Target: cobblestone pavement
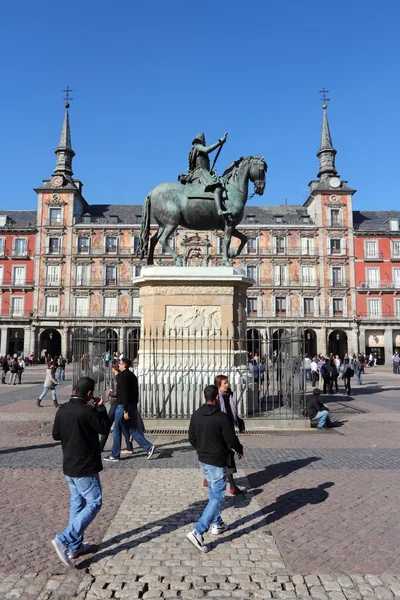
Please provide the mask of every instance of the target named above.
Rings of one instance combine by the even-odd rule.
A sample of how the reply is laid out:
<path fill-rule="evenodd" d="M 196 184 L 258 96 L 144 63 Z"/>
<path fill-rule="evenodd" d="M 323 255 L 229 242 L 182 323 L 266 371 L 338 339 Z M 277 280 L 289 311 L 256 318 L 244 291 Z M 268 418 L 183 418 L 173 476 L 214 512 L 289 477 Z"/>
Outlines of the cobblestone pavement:
<path fill-rule="evenodd" d="M 157 443 L 157 452 L 149 462 L 141 451 L 117 464 L 107 464 L 102 475 L 104 507 L 86 534 L 98 550 L 77 562 L 77 569 L 68 572 L 58 561 L 49 544 L 55 532 L 65 525 L 68 513 L 68 491 L 61 472 L 61 450 L 49 434 L 54 414 L 50 396 L 42 410 L 34 406 L 41 387 L 43 367 L 36 367 L 24 373 L 27 384 L 0 387 L 0 476 L 2 493 L 0 567 L 0 598 L 53 600 L 107 598 L 196 598 L 200 597 L 275 598 L 310 597 L 323 600 L 400 598 L 400 517 L 397 507 L 400 488 L 399 469 L 400 378 L 381 368 L 371 369 L 350 399 L 340 394 L 325 399 L 335 417 L 345 421 L 342 428 L 322 435 L 314 431 L 244 436 L 245 458 L 236 477 L 238 484 L 249 488 L 245 497 L 225 499 L 224 518 L 231 528 L 220 537 L 206 535 L 212 551 L 204 555 L 191 546 L 184 536 L 205 504 L 206 492 L 202 487 L 196 457 L 184 437 L 148 436 Z M 59 401 L 67 400 L 70 390 L 68 382 L 58 390 Z"/>

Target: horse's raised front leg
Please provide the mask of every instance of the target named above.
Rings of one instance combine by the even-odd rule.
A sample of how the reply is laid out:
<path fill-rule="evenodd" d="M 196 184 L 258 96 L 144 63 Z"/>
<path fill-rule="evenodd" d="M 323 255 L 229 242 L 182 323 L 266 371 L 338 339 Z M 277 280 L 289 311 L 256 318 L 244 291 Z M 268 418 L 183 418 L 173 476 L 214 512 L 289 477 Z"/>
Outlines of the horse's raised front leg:
<path fill-rule="evenodd" d="M 151 237 L 150 244 L 149 252 L 147 260 L 147 265 L 153 265 L 154 263 L 154 251 L 157 244 L 164 230 L 164 227 L 160 226 L 159 227 L 159 228 L 153 236 Z"/>
<path fill-rule="evenodd" d="M 164 252 L 168 252 L 175 260 L 175 265 L 179 266 L 183 266 L 183 262 L 181 257 L 169 246 L 167 242 L 169 238 L 176 229 L 178 225 L 165 225 L 162 234 L 160 235 L 159 242 Z"/>
<path fill-rule="evenodd" d="M 224 231 L 223 252 L 223 256 L 222 265 L 225 266 L 231 266 L 231 263 L 229 259 L 230 249 L 229 251 L 231 242 L 233 226 L 231 225 L 226 224 L 225 227 Z"/>
<path fill-rule="evenodd" d="M 232 232 L 232 236 L 239 239 L 240 240 L 240 244 L 238 248 L 234 249 L 230 249 L 228 256 L 231 258 L 233 258 L 239 255 L 242 251 L 248 240 L 247 236 L 242 233 L 235 228 L 234 228 Z"/>

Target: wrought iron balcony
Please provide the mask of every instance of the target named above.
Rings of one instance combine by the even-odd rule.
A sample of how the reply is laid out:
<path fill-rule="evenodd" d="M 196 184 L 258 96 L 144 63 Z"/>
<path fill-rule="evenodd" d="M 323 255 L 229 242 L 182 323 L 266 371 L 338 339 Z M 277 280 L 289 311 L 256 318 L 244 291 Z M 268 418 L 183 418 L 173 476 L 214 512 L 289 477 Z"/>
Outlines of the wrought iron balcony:
<path fill-rule="evenodd" d="M 382 261 L 383 259 L 383 253 L 381 252 L 375 252 L 373 253 L 365 253 L 364 258 L 365 261 L 372 261 L 370 262 L 378 261 Z"/>

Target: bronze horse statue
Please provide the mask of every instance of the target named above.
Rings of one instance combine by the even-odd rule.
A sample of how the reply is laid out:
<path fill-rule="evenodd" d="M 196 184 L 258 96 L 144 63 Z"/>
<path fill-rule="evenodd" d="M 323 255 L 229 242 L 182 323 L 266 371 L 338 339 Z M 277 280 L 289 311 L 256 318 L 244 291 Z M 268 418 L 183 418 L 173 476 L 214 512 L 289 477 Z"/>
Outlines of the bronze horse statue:
<path fill-rule="evenodd" d="M 149 241 L 151 211 L 159 228 L 150 240 L 150 248 L 148 253 L 147 264 L 152 265 L 154 261 L 154 250 L 157 243 L 161 244 L 163 251 L 172 255 L 177 266 L 183 266 L 182 258 L 168 245 L 168 240 L 178 226 L 193 230 L 224 230 L 223 256 L 222 265 L 230 267 L 230 259 L 239 255 L 247 242 L 247 237 L 236 228 L 243 218 L 244 208 L 248 198 L 248 188 L 249 180 L 254 183 L 254 193 L 260 195 L 264 193 L 266 181 L 267 164 L 261 156 L 248 156 L 233 162 L 226 170 L 221 178 L 225 191 L 224 205 L 231 216 L 219 215 L 215 203 L 213 193 L 206 193 L 198 186 L 194 184 L 168 183 L 161 184 L 151 190 L 147 196 L 143 207 L 142 220 L 138 253 L 142 258 L 147 254 Z M 240 239 L 240 246 L 234 250 L 230 248 L 232 236 Z"/>

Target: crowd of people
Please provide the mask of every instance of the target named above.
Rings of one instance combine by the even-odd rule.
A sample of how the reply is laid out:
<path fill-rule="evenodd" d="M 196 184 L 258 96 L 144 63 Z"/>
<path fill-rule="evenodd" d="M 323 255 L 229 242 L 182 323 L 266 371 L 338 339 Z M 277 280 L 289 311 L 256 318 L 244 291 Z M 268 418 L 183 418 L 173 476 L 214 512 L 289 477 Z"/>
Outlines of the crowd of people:
<path fill-rule="evenodd" d="M 27 364 L 22 355 L 15 354 L 11 357 L 10 355 L 2 357 L 0 355 L 1 373 L 1 378 L 2 384 L 16 385 L 22 383 L 22 374 L 26 368 Z M 7 380 L 7 375 L 8 377 L 8 383 Z"/>
<path fill-rule="evenodd" d="M 355 375 L 358 385 L 362 385 L 362 376 L 365 371 L 366 365 L 371 366 L 375 366 L 374 362 L 369 360 L 364 353 L 345 355 L 343 362 L 339 356 L 331 354 L 327 356 L 319 355 L 311 358 L 305 355 L 303 362 L 304 376 L 306 381 L 311 382 L 312 387 L 319 386 L 321 393 L 328 394 L 339 393 L 338 380 L 342 380 L 347 395 L 351 395 L 351 378 Z"/>

